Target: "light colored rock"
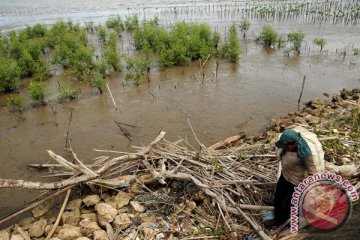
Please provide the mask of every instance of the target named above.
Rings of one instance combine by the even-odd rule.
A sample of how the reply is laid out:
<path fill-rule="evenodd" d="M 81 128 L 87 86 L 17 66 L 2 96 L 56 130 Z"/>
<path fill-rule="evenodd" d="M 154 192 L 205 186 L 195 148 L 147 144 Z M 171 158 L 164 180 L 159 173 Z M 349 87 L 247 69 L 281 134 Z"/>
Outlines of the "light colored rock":
<path fill-rule="evenodd" d="M 143 227 L 141 230 L 142 239 L 153 239 L 153 237 L 155 234 L 156 233 L 154 229 L 146 227 Z"/>
<path fill-rule="evenodd" d="M 112 206 L 110 204 L 104 203 L 100 203 L 96 205 L 97 217 L 98 221 L 101 226 L 105 226 L 106 223 L 110 223 L 113 222 L 114 219 L 117 214 L 117 210 Z"/>
<path fill-rule="evenodd" d="M 21 222 L 20 220 L 18 224 L 24 231 L 29 229 L 34 221 L 35 221 L 35 218 L 33 217 L 29 217 L 24 219 L 21 220 Z"/>
<path fill-rule="evenodd" d="M 54 237 L 54 238 L 49 239 L 51 240 L 62 240 L 60 238 Z"/>
<path fill-rule="evenodd" d="M 0 233 L 0 240 L 9 240 L 10 238 L 10 236 L 9 229 L 3 229 L 5 230 L 1 230 Z"/>
<path fill-rule="evenodd" d="M 42 216 L 50 210 L 53 206 L 53 202 L 54 201 L 51 200 L 47 201 L 41 204 L 33 209 L 32 208 L 32 213 L 35 218 Z"/>
<path fill-rule="evenodd" d="M 115 196 L 114 201 L 116 204 L 118 209 L 128 205 L 131 198 L 132 197 L 128 194 L 122 191 L 118 191 L 120 192 Z"/>
<path fill-rule="evenodd" d="M 79 237 L 82 237 L 82 235 L 79 227 L 76 227 L 69 225 L 66 224 L 61 228 L 59 232 L 58 237 L 63 240 L 70 240 L 75 239 Z"/>
<path fill-rule="evenodd" d="M 98 195 L 90 195 L 86 197 L 82 200 L 85 205 L 88 206 L 92 206 L 97 204 L 98 202 L 99 204 L 100 198 Z"/>
<path fill-rule="evenodd" d="M 136 201 L 131 201 L 130 203 L 134 209 L 135 211 L 139 212 L 143 212 L 145 211 L 145 207 L 138 202 Z"/>
<path fill-rule="evenodd" d="M 76 199 L 71 201 L 67 204 L 66 209 L 67 210 L 79 210 L 81 206 L 82 202 L 82 200 L 80 199 Z"/>
<path fill-rule="evenodd" d="M 115 229 L 119 229 L 124 230 L 129 227 L 132 222 L 130 218 L 127 213 L 123 213 L 116 216 L 113 222 L 113 226 Z"/>
<path fill-rule="evenodd" d="M 24 238 L 19 234 L 14 234 L 12 235 L 10 240 L 24 240 Z"/>
<path fill-rule="evenodd" d="M 96 214 L 94 213 L 90 213 L 86 214 L 82 214 L 81 216 L 81 219 L 85 220 L 89 220 L 93 222 L 97 220 Z"/>
<path fill-rule="evenodd" d="M 94 237 L 93 239 L 96 240 L 109 240 L 109 239 L 105 231 L 103 230 L 98 230 L 93 233 Z"/>
<path fill-rule="evenodd" d="M 48 226 L 47 224 L 44 230 L 44 231 L 47 236 L 50 232 L 53 226 L 53 224 L 49 224 Z"/>
<path fill-rule="evenodd" d="M 62 216 L 62 221 L 64 224 L 68 224 L 74 226 L 78 226 L 78 224 L 80 221 L 80 213 L 79 209 L 75 209 L 77 210 L 69 211 L 65 211 Z"/>
<path fill-rule="evenodd" d="M 74 239 L 76 240 L 92 240 L 90 238 L 86 237 L 80 237 L 78 238 Z"/>
<path fill-rule="evenodd" d="M 37 238 L 42 236 L 45 232 L 45 227 L 47 224 L 47 220 L 43 219 L 39 219 L 41 220 L 34 222 L 31 226 L 29 230 L 29 233 L 30 237 L 37 237 Z"/>
<path fill-rule="evenodd" d="M 313 124 L 317 124 L 320 123 L 321 119 L 320 118 L 309 114 L 310 115 L 305 116 L 305 118 L 307 121 L 308 122 Z"/>
<path fill-rule="evenodd" d="M 93 222 L 89 220 L 83 220 L 79 223 L 80 229 L 82 234 L 90 238 L 94 237 L 93 236 L 93 232 L 98 231 L 96 230 L 101 230 L 101 229 L 96 221 Z"/>

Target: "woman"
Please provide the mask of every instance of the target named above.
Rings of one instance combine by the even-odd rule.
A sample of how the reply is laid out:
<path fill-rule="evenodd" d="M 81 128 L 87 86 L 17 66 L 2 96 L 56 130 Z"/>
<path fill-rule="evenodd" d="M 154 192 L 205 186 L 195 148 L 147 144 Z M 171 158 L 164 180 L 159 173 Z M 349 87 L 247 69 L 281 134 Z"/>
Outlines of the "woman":
<path fill-rule="evenodd" d="M 317 171 L 314 159 L 318 156 L 314 156 L 308 143 L 301 135 L 301 134 L 292 129 L 288 129 L 283 131 L 279 140 L 274 144 L 281 150 L 279 155 L 281 162 L 282 168 L 280 177 L 277 183 L 274 201 L 274 219 L 269 225 L 278 226 L 286 222 L 290 216 L 291 199 L 294 191 L 294 187 L 304 180 L 307 175 L 314 175 Z"/>

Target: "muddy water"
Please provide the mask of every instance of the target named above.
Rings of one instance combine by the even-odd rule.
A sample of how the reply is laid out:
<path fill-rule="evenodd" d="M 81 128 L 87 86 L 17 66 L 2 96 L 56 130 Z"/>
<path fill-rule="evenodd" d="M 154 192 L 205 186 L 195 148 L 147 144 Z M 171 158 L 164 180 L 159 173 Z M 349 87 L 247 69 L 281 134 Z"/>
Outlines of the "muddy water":
<path fill-rule="evenodd" d="M 26 163 L 42 163 L 50 160 L 46 153 L 47 148 L 67 157 L 64 147 L 71 108 L 73 113 L 70 129 L 70 136 L 73 148 L 84 162 L 91 162 L 91 158 L 102 155 L 91 150 L 95 148 L 132 151 L 132 145 L 145 145 L 154 138 L 161 129 L 166 131 L 168 140 L 187 138 L 195 145 L 187 120 L 190 120 L 199 138 L 205 145 L 209 145 L 237 132 L 244 131 L 250 134 L 261 132 L 271 119 L 297 110 L 297 101 L 303 78 L 306 74 L 306 83 L 302 100 L 306 101 L 316 97 L 323 97 L 324 92 L 332 94 L 345 87 L 352 88 L 360 86 L 360 59 L 349 55 L 343 62 L 335 50 L 353 46 L 359 48 L 360 29 L 356 26 L 348 26 L 324 24 L 320 25 L 303 23 L 295 20 L 275 24 L 276 29 L 283 34 L 296 30 L 303 30 L 306 35 L 306 41 L 303 46 L 303 54 L 299 56 L 284 57 L 283 53 L 277 50 L 267 51 L 253 41 L 265 23 L 255 19 L 248 34 L 249 41 L 242 41 L 243 52 L 240 63 L 235 65 L 221 62 L 217 79 L 214 75 L 216 66 L 214 62 L 208 62 L 204 79 L 198 75 L 199 63 L 162 70 L 153 69 L 150 76 L 150 83 L 144 83 L 137 87 L 123 80 L 123 74 L 116 74 L 108 81 L 119 108 L 117 112 L 107 92 L 102 95 L 82 84 L 74 86 L 81 88 L 82 93 L 79 100 L 54 106 L 57 112 L 55 115 L 48 106 L 34 109 L 28 106 L 22 117 L 26 120 L 22 120 L 2 107 L 0 115 L 0 153 L 1 165 L 0 174 L 2 178 L 19 178 L 45 181 L 37 171 L 26 169 Z M 112 9 L 125 8 L 127 3 L 114 1 L 102 1 L 101 7 L 94 1 L 86 1 L 87 9 L 80 8 L 85 1 L 48 1 L 36 0 L 26 4 L 22 1 L 1 1 L 1 24 L 10 28 L 21 26 L 29 19 L 51 21 L 70 13 L 72 18 L 85 20 L 92 15 L 90 9 L 104 17 Z M 23 205 L 39 192 L 27 191 L 1 190 L 0 199 L 0 217 Z M 232 20 L 218 16 L 210 16 L 197 16 L 197 21 L 207 22 L 223 34 Z M 312 39 L 322 35 L 329 41 L 325 48 L 329 53 L 318 54 L 317 49 L 312 46 Z M 135 128 L 125 127 L 132 136 L 132 143 L 121 133 L 114 120 L 134 125 Z M 49 90 L 52 99 L 56 99 L 56 81 L 64 77 L 56 76 L 49 82 Z M 26 91 L 20 91 L 26 103 L 30 102 Z M 4 106 L 7 96 L 0 96 L 0 104 Z M 158 2 L 147 1 L 150 6 L 160 6 Z M 176 18 L 187 18 L 185 13 Z M 130 7 L 135 7 L 138 2 L 134 1 Z M 171 1 L 174 6 L 181 2 Z M 22 81 L 25 88 L 28 82 Z"/>

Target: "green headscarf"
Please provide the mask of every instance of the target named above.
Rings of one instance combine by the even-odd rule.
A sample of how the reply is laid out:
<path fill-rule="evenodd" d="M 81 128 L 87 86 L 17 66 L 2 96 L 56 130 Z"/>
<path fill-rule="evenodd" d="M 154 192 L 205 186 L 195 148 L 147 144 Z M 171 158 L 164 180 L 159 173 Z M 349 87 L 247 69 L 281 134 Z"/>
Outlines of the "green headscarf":
<path fill-rule="evenodd" d="M 283 148 L 284 144 L 293 142 L 297 142 L 297 156 L 301 159 L 305 159 L 312 155 L 311 149 L 310 148 L 307 142 L 301 137 L 300 133 L 297 132 L 291 129 L 287 129 L 283 131 L 281 136 L 279 140 L 274 144 L 279 148 Z"/>

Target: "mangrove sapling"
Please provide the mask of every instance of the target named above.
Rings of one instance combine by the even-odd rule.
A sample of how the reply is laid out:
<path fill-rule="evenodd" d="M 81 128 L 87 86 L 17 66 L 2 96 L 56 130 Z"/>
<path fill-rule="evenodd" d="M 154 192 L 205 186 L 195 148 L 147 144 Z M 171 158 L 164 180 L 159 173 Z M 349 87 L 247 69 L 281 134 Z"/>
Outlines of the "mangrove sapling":
<path fill-rule="evenodd" d="M 45 98 L 47 94 L 46 89 L 46 83 L 44 82 L 39 82 L 31 81 L 28 89 L 31 99 L 33 100 L 35 104 L 39 103 L 43 105 L 47 105 L 46 104 Z"/>
<path fill-rule="evenodd" d="M 275 44 L 278 40 L 278 33 L 274 30 L 272 26 L 268 25 L 265 25 L 260 35 L 260 39 L 266 47 L 271 47 L 275 45 Z"/>
<path fill-rule="evenodd" d="M 103 92 L 103 88 L 105 84 L 105 80 L 102 75 L 99 71 L 95 71 L 91 74 L 90 79 L 90 85 L 98 89 L 101 95 Z"/>
<path fill-rule="evenodd" d="M 360 56 L 360 49 L 358 48 L 353 48 L 352 51 L 353 55 L 356 56 Z"/>
<path fill-rule="evenodd" d="M 243 39 L 247 38 L 246 37 L 246 33 L 249 29 L 250 25 L 250 22 L 249 21 L 245 19 L 246 20 L 244 20 L 241 22 L 239 27 L 241 32 L 243 33 Z"/>
<path fill-rule="evenodd" d="M 12 95 L 14 96 L 10 96 L 7 100 L 8 100 L 7 105 L 12 108 L 12 110 L 18 113 L 22 113 L 24 110 L 24 102 L 22 97 L 18 95 Z"/>
<path fill-rule="evenodd" d="M 236 27 L 235 23 L 233 23 L 230 28 L 229 31 L 229 38 L 227 42 L 223 44 L 220 48 L 219 53 L 222 58 L 226 59 L 231 62 L 235 63 L 239 61 L 241 48 L 240 47 L 240 43 L 238 39 Z"/>
<path fill-rule="evenodd" d="M 146 76 L 148 81 L 150 81 L 148 74 L 150 70 L 151 61 L 150 61 L 148 56 L 140 56 L 136 57 L 127 57 L 126 60 L 127 65 L 126 68 L 128 72 L 126 73 L 125 78 L 126 80 L 130 80 L 135 81 L 136 85 L 139 86 L 139 84 Z"/>
<path fill-rule="evenodd" d="M 21 70 L 18 65 L 16 61 L 16 60 L 9 58 L 1 58 L 0 61 L 0 93 L 9 92 L 16 90 L 19 86 L 19 81 L 21 74 Z"/>
<path fill-rule="evenodd" d="M 139 25 L 139 21 L 137 15 L 132 15 L 134 16 L 128 16 L 125 21 L 124 24 L 127 31 L 132 31 L 136 29 Z"/>
<path fill-rule="evenodd" d="M 50 72 L 49 65 L 41 62 L 37 63 L 35 63 L 33 78 L 36 81 L 44 81 L 48 79 L 51 75 Z"/>
<path fill-rule="evenodd" d="M 31 55 L 27 50 L 23 50 L 21 53 L 20 57 L 18 60 L 18 64 L 20 68 L 21 72 L 21 76 L 32 76 L 33 72 L 34 72 L 35 62 Z"/>
<path fill-rule="evenodd" d="M 102 59 L 98 60 L 95 64 L 95 70 L 99 72 L 102 76 L 104 78 L 110 75 L 112 70 L 112 66 L 111 66 L 107 63 L 105 59 Z"/>
<path fill-rule="evenodd" d="M 321 53 L 323 49 L 327 42 L 324 38 L 315 38 L 313 41 L 314 44 L 320 47 L 320 53 Z"/>
<path fill-rule="evenodd" d="M 288 39 L 293 45 L 292 49 L 298 53 L 296 54 L 300 54 L 301 45 L 305 36 L 305 35 L 302 31 L 298 31 L 298 32 L 289 33 L 288 35 Z"/>
<path fill-rule="evenodd" d="M 221 38 L 221 34 L 219 32 L 215 31 L 213 34 L 213 47 L 214 49 L 218 49 L 219 43 Z"/>
<path fill-rule="evenodd" d="M 66 82 L 60 83 L 58 80 L 58 93 L 59 91 L 58 100 L 61 102 L 68 99 L 68 100 L 72 100 L 76 98 L 80 94 L 80 90 L 77 90 L 71 89 L 68 82 Z"/>
<path fill-rule="evenodd" d="M 109 18 L 106 22 L 107 29 L 108 28 L 110 28 L 115 30 L 117 34 L 119 34 L 125 30 L 125 27 L 123 22 L 120 16 L 117 16 L 113 18 Z"/>
<path fill-rule="evenodd" d="M 107 64 L 111 66 L 115 71 L 117 71 L 121 70 L 121 66 L 120 59 L 121 61 L 120 54 L 116 49 L 113 49 L 109 47 L 107 47 L 104 52 L 104 58 Z"/>
<path fill-rule="evenodd" d="M 99 38 L 102 42 L 105 42 L 107 38 L 107 34 L 106 29 L 102 26 L 100 25 L 97 30 Z"/>

